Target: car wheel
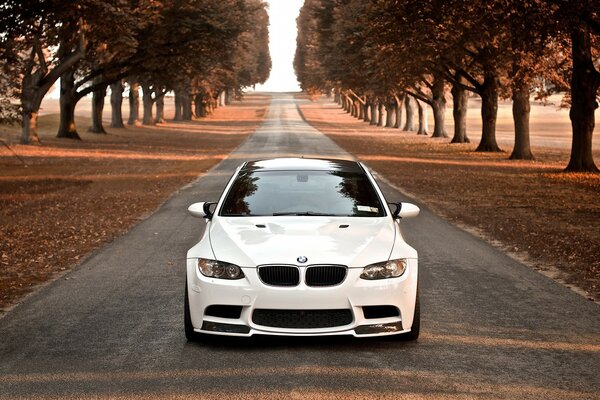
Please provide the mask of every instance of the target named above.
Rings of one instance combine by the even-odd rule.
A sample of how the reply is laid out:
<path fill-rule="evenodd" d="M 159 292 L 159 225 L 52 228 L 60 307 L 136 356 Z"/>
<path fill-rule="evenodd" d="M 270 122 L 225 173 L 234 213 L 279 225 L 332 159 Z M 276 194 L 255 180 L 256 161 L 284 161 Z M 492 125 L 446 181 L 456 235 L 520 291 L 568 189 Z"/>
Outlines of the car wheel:
<path fill-rule="evenodd" d="M 420 308 L 419 293 L 417 288 L 415 307 L 412 327 L 410 332 L 403 334 L 399 335 L 399 339 L 403 341 L 415 341 L 418 339 L 420 330 Z"/>
<path fill-rule="evenodd" d="M 187 282 L 186 278 L 185 290 L 184 311 L 184 327 L 186 339 L 189 341 L 196 341 L 198 338 L 198 333 L 194 331 L 194 327 L 193 327 L 190 314 L 189 303 L 188 291 Z"/>

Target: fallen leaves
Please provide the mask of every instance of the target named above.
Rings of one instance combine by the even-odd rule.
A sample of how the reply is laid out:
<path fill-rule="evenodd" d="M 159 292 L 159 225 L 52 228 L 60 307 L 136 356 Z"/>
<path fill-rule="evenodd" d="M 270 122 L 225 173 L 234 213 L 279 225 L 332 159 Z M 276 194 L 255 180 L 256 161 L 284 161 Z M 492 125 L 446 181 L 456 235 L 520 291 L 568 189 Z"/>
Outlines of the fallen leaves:
<path fill-rule="evenodd" d="M 515 253 L 538 269 L 557 269 L 561 272 L 558 278 L 587 291 L 590 297 L 600 298 L 600 203 L 597 198 L 600 193 L 600 174 L 562 173 L 569 156 L 568 150 L 535 148 L 536 161 L 510 161 L 505 153 L 474 153 L 475 144 L 457 145 L 418 136 L 411 132 L 373 127 L 354 119 L 330 102 L 321 101 L 302 106 L 302 112 L 311 124 L 331 137 L 336 143 L 362 160 L 397 186 L 424 202 L 432 210 L 450 220 L 479 230 L 484 237 L 501 243 L 503 249 Z M 596 160 L 600 160 L 600 153 L 595 151 Z"/>
<path fill-rule="evenodd" d="M 83 141 L 68 141 L 45 137 L 43 147 L 16 146 L 20 156 L 27 160 L 29 166 L 26 170 L 8 151 L 0 152 L 0 287 L 0 309 L 8 307 L 40 284 L 70 269 L 82 260 L 86 254 L 124 233 L 141 218 L 154 210 L 167 196 L 217 163 L 244 140 L 262 122 L 268 102 L 268 97 L 249 95 L 244 102 L 218 109 L 214 115 L 202 120 L 181 124 L 164 124 L 159 127 L 141 127 L 117 131 L 106 136 L 90 135 Z"/>

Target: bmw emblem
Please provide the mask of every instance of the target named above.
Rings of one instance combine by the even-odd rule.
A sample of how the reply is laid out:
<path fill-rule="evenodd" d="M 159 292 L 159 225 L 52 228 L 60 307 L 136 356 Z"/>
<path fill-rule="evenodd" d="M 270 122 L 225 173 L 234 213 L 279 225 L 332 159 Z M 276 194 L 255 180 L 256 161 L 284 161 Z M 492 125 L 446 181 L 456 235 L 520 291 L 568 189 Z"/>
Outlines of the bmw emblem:
<path fill-rule="evenodd" d="M 297 259 L 298 262 L 301 263 L 306 263 L 307 261 L 307 257 L 303 256 L 299 256 Z"/>

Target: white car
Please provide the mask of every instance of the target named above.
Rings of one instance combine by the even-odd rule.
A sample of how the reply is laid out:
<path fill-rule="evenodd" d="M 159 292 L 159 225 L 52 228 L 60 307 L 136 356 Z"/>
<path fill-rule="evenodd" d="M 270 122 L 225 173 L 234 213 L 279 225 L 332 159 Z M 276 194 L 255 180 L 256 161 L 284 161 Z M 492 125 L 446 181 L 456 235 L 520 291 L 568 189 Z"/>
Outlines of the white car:
<path fill-rule="evenodd" d="M 203 237 L 187 254 L 187 273 L 185 295 L 185 332 L 188 340 L 195 340 L 202 334 L 249 336 L 256 334 L 301 336 L 326 335 L 351 335 L 363 337 L 399 334 L 402 339 L 413 340 L 418 339 L 420 320 L 418 289 L 418 253 L 404 241 L 400 228 L 400 219 L 418 215 L 419 207 L 409 203 L 391 203 L 391 210 L 371 174 L 363 164 L 356 161 L 294 158 L 280 158 L 245 163 L 236 170 L 217 203 L 205 202 L 192 204 L 188 210 L 193 216 L 205 218 L 207 224 Z"/>

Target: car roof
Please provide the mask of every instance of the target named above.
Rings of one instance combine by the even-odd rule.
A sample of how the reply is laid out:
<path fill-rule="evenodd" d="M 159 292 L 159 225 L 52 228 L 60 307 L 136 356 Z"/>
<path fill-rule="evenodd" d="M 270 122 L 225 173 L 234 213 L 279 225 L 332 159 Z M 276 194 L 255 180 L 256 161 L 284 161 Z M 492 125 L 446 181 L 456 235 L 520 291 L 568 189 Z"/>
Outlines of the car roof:
<path fill-rule="evenodd" d="M 350 172 L 363 173 L 364 171 L 362 167 L 358 162 L 350 160 L 334 159 L 295 158 L 276 158 L 272 159 L 251 161 L 246 163 L 242 166 L 241 171 L 255 171 L 260 170 L 267 171 L 300 170 L 314 170 L 333 171 Z"/>

